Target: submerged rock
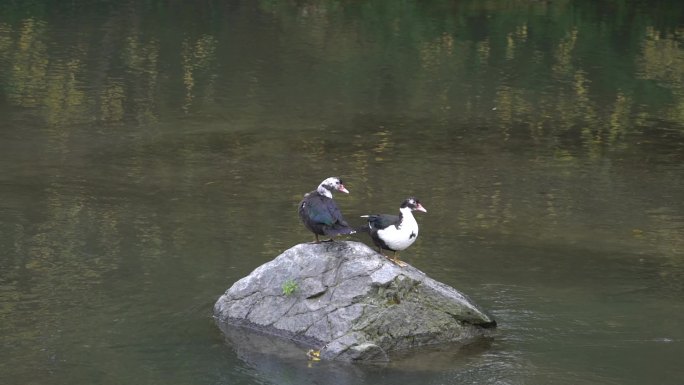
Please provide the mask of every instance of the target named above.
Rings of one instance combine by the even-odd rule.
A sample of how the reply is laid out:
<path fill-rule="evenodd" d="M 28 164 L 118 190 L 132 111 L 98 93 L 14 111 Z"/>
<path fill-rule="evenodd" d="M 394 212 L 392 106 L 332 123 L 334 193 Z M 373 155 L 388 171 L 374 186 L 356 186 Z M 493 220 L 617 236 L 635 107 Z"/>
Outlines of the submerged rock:
<path fill-rule="evenodd" d="M 410 266 L 402 269 L 360 242 L 336 241 L 317 244 L 301 244 L 291 248 L 238 281 L 219 298 L 214 307 L 214 314 L 222 329 L 233 326 L 248 327 L 287 338 L 320 351 L 322 359 L 361 360 L 388 360 L 390 351 L 452 341 L 462 342 L 488 334 L 486 330 L 496 326 L 496 322 L 465 295 L 446 285 L 429 278 L 422 272 Z"/>

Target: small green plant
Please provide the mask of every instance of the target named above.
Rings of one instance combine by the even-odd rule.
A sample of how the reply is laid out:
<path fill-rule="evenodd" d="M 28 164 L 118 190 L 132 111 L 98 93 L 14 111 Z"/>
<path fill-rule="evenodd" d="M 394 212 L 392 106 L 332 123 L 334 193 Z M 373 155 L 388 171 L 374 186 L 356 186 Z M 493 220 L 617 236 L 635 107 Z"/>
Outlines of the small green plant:
<path fill-rule="evenodd" d="M 287 279 L 282 285 L 282 291 L 285 296 L 289 296 L 291 295 L 297 290 L 298 286 L 297 282 L 291 279 Z"/>

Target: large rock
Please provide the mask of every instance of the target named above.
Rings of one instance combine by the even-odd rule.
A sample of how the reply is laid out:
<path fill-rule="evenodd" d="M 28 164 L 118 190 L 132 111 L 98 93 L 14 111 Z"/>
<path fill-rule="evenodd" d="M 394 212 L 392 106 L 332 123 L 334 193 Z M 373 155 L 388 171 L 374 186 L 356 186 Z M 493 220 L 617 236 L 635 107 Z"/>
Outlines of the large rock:
<path fill-rule="evenodd" d="M 342 241 L 314 244 L 302 244 L 292 247 L 273 260 L 257 268 L 248 276 L 238 281 L 219 298 L 214 307 L 215 317 L 222 327 L 244 326 L 287 338 L 315 349 L 320 349 L 321 358 L 351 360 L 389 360 L 389 351 L 451 341 L 463 342 L 488 334 L 487 330 L 496 326 L 496 322 L 465 295 L 446 285 L 429 278 L 422 272 L 410 266 L 400 268 L 362 243 Z"/>

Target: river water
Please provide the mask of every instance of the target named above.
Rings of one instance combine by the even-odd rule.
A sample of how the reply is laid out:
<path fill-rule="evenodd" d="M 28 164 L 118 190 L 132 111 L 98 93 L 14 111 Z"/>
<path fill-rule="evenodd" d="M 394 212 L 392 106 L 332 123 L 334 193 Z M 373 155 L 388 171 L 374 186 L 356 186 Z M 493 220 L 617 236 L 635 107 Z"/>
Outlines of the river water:
<path fill-rule="evenodd" d="M 1 3 L 0 7 L 0 384 L 422 384 L 682 384 L 684 373 L 684 6 L 680 1 L 393 1 L 205 1 L 37 1 Z M 467 294 L 496 317 L 499 327 L 493 339 L 466 346 L 440 346 L 397 355 L 390 365 L 362 365 L 316 362 L 266 336 L 249 336 L 249 347 L 224 338 L 211 317 L 212 303 L 234 282 L 293 245 L 312 239 L 295 214 L 298 200 L 325 177 L 340 175 L 351 193 L 336 198 L 347 219 L 357 225 L 360 214 L 395 211 L 406 196 L 417 195 L 429 212 L 415 214 L 422 230 L 416 243 L 401 255 L 405 261 Z"/>

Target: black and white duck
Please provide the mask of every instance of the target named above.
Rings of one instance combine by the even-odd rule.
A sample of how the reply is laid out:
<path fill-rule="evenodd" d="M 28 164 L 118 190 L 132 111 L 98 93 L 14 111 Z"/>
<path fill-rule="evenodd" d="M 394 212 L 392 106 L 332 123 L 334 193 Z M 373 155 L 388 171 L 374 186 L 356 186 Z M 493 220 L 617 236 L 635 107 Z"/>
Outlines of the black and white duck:
<path fill-rule="evenodd" d="M 319 235 L 331 237 L 346 234 L 352 234 L 356 231 L 347 224 L 333 198 L 332 191 L 339 191 L 345 193 L 349 193 L 340 178 L 336 177 L 329 177 L 321 182 L 316 190 L 307 193 L 299 204 L 298 209 L 299 216 L 306 228 L 314 234 L 315 238 L 315 243 L 319 243 Z"/>
<path fill-rule="evenodd" d="M 415 211 L 428 212 L 415 197 L 409 197 L 401 203 L 399 215 L 378 214 L 365 215 L 361 217 L 368 218 L 368 223 L 366 228 L 369 232 L 374 244 L 379 248 L 379 252 L 384 255 L 382 250 L 388 250 L 393 252 L 393 257 L 385 256 L 393 262 L 402 267 L 408 265 L 399 259 L 396 252 L 404 250 L 414 243 L 418 235 L 419 229 L 418 224 L 411 211 Z"/>

